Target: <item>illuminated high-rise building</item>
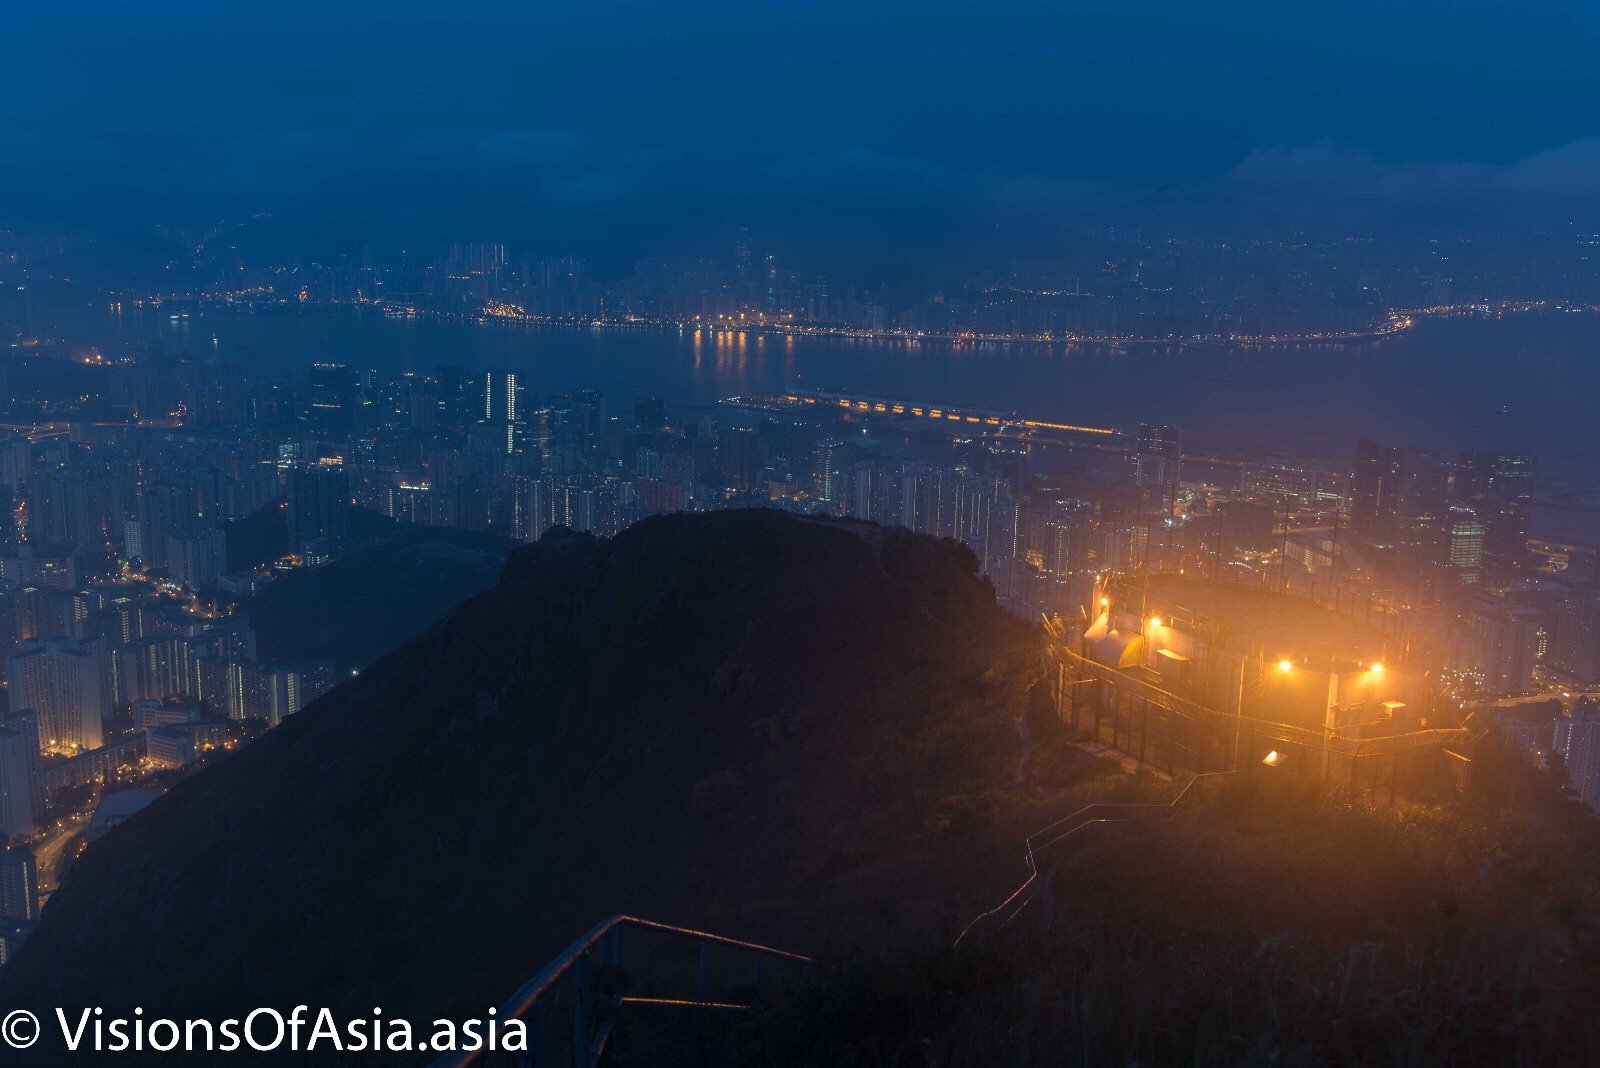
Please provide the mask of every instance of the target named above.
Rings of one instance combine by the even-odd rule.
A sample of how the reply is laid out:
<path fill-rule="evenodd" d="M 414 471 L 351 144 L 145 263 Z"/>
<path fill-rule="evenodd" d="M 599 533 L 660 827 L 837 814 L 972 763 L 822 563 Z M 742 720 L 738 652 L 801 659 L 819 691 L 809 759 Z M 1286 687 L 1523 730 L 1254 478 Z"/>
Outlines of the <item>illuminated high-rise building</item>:
<path fill-rule="evenodd" d="M 502 451 L 508 455 L 522 452 L 525 442 L 527 421 L 535 406 L 536 396 L 526 389 L 524 379 L 519 371 L 503 369 L 492 369 L 484 372 L 478 404 L 478 422 L 487 429 L 497 452 Z"/>
<path fill-rule="evenodd" d="M 1535 454 L 1527 450 L 1477 450 L 1463 453 L 1457 463 L 1455 492 L 1460 498 L 1489 497 L 1499 501 L 1525 505 L 1531 501 L 1536 481 L 1537 466 Z"/>
<path fill-rule="evenodd" d="M 1472 509 L 1458 505 L 1450 507 L 1447 520 L 1448 533 L 1447 562 L 1464 584 L 1475 584 L 1481 581 L 1484 557 L 1485 526 Z"/>
<path fill-rule="evenodd" d="M 279 712 L 280 718 L 297 712 L 332 690 L 338 682 L 334 662 L 330 660 L 318 660 L 290 666 L 279 669 L 281 681 Z"/>
<path fill-rule="evenodd" d="M 851 517 L 866 520 L 875 519 L 882 511 L 884 499 L 887 495 L 888 474 L 870 461 L 859 461 L 853 465 L 850 475 L 850 487 L 847 512 Z"/>
<path fill-rule="evenodd" d="M 102 744 L 105 713 L 102 654 L 98 645 L 68 637 L 53 637 L 30 641 L 6 662 L 11 705 L 16 711 L 31 710 L 39 716 L 40 745 L 44 750 L 68 752 L 98 748 Z"/>
<path fill-rule="evenodd" d="M 495 424 L 514 423 L 524 420 L 533 405 L 528 398 L 525 383 L 520 372 L 506 369 L 491 369 L 484 372 L 480 419 Z"/>
<path fill-rule="evenodd" d="M 816 443 L 812 456 L 811 486 L 812 492 L 817 498 L 828 503 L 830 511 L 840 512 L 844 510 L 849 482 L 847 475 L 855 456 L 854 444 L 842 439 L 826 439 Z"/>

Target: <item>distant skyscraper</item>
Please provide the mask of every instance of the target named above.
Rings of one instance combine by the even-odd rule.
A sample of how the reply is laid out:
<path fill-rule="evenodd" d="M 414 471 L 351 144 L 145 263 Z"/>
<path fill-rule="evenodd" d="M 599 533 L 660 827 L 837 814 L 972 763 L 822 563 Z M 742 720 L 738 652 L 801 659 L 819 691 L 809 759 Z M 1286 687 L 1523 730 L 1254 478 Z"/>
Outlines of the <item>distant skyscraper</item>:
<path fill-rule="evenodd" d="M 721 488 L 743 491 L 751 489 L 755 485 L 760 462 L 757 435 L 754 430 L 735 427 L 722 427 L 717 432 L 716 467 Z"/>
<path fill-rule="evenodd" d="M 1449 564 L 1452 545 L 1449 494 L 1450 467 L 1441 458 L 1425 450 L 1403 447 L 1399 452 L 1399 483 L 1394 503 L 1398 543 L 1412 565 Z M 1482 529 L 1479 523 L 1476 534 L 1478 559 L 1481 567 Z"/>
<path fill-rule="evenodd" d="M 289 546 L 290 552 L 305 556 L 309 553 L 323 553 L 335 557 L 341 553 L 349 537 L 352 503 L 349 473 L 340 465 L 309 465 L 290 469 L 286 479 Z"/>
<path fill-rule="evenodd" d="M 0 849 L 0 919 L 35 923 L 39 917 L 37 869 L 34 855 L 25 848 Z"/>
<path fill-rule="evenodd" d="M 1529 450 L 1480 450 L 1462 453 L 1456 468 L 1456 494 L 1463 498 L 1489 497 L 1499 501 L 1523 505 L 1531 501 L 1536 481 L 1537 464 L 1535 455 Z"/>
<path fill-rule="evenodd" d="M 482 420 L 496 424 L 515 423 L 523 420 L 532 406 L 526 398 L 526 385 L 520 373 L 514 370 L 490 369 L 484 373 L 482 406 L 480 416 Z"/>
<path fill-rule="evenodd" d="M 534 407 L 536 396 L 527 390 L 523 376 L 515 370 L 493 369 L 484 372 L 479 410 L 479 421 L 492 431 L 496 450 L 511 454 L 520 453 L 524 446 L 526 422 Z"/>
<path fill-rule="evenodd" d="M 1504 501 L 1526 506 L 1532 499 L 1537 479 L 1537 462 L 1534 453 L 1524 450 L 1517 450 L 1497 453 L 1495 463 L 1494 474 L 1490 488 L 1491 494 Z"/>
<path fill-rule="evenodd" d="M 1174 502 L 1181 463 L 1181 431 L 1175 426 L 1140 424 L 1137 430 L 1135 450 L 1135 481 L 1140 487 L 1152 492 L 1163 505 L 1164 510 L 1170 511 Z"/>
<path fill-rule="evenodd" d="M 337 676 L 334 662 L 330 660 L 318 660 L 281 668 L 281 684 L 279 714 L 280 718 L 297 712 L 332 690 L 337 685 Z"/>
<path fill-rule="evenodd" d="M 666 425 L 666 406 L 663 398 L 656 396 L 647 396 L 639 399 L 635 406 L 635 427 L 642 429 L 657 429 Z"/>
<path fill-rule="evenodd" d="M 1600 598 L 1593 594 L 1576 592 L 1559 599 L 1551 614 L 1549 642 L 1545 657 L 1547 664 L 1585 684 L 1600 682 Z"/>
<path fill-rule="evenodd" d="M 227 572 L 226 540 L 223 532 L 215 527 L 197 533 L 193 538 L 168 538 L 166 554 L 169 580 L 193 591 L 215 586 L 219 577 Z"/>
<path fill-rule="evenodd" d="M 734 247 L 734 267 L 735 277 L 741 285 L 748 284 L 752 278 L 752 255 L 748 228 L 741 228 L 739 238 Z"/>
<path fill-rule="evenodd" d="M 1094 534 L 1092 505 L 1085 501 L 1067 500 L 1042 507 L 1038 552 L 1044 569 L 1060 575 L 1077 574 L 1087 567 L 1091 540 Z"/>
<path fill-rule="evenodd" d="M 1600 705 L 1581 698 L 1573 707 L 1557 718 L 1554 733 L 1554 747 L 1564 758 L 1572 789 L 1592 808 L 1600 808 Z"/>
<path fill-rule="evenodd" d="M 1448 515 L 1448 563 L 1463 583 L 1475 584 L 1481 581 L 1483 567 L 1485 526 L 1472 509 L 1457 505 L 1450 507 Z"/>
<path fill-rule="evenodd" d="M 884 500 L 887 496 L 888 474 L 870 461 L 857 461 L 849 474 L 850 484 L 847 512 L 851 517 L 866 520 L 876 519 L 883 512 Z"/>
<path fill-rule="evenodd" d="M 16 334 L 26 336 L 32 332 L 33 322 L 31 293 L 26 285 L 0 285 L 0 329 L 5 329 Z"/>
<path fill-rule="evenodd" d="M 467 243 L 457 242 L 450 245 L 449 272 L 455 277 L 478 277 L 491 276 L 497 278 L 508 262 L 505 245 L 490 243 Z"/>
<path fill-rule="evenodd" d="M 1397 546 L 1410 565 L 1450 563 L 1451 538 L 1449 510 L 1450 466 L 1427 450 L 1397 446 L 1387 446 L 1368 440 L 1358 442 L 1356 465 L 1350 488 L 1351 528 L 1356 534 L 1378 544 Z"/>
<path fill-rule="evenodd" d="M 1477 668 L 1481 673 L 1485 687 L 1494 694 L 1511 695 L 1529 692 L 1533 687 L 1533 671 L 1537 658 L 1541 613 L 1533 609 L 1511 607 L 1497 601 L 1473 602 L 1467 617 L 1468 641 L 1463 665 Z"/>
<path fill-rule="evenodd" d="M 16 711 L 31 710 L 38 714 L 41 746 L 46 750 L 66 751 L 96 749 L 102 744 L 105 707 L 102 680 L 102 655 L 98 646 L 67 637 L 53 637 L 27 642 L 20 652 L 7 659 L 7 673 L 11 704 Z"/>
<path fill-rule="evenodd" d="M 889 491 L 894 497 L 896 522 L 905 528 L 921 532 L 927 524 L 926 480 L 920 466 L 910 466 L 899 475 L 894 486 Z"/>
<path fill-rule="evenodd" d="M 1462 453 L 1455 468 L 1454 492 L 1457 497 L 1470 503 L 1484 526 L 1484 569 L 1486 581 L 1495 586 L 1507 586 L 1524 564 L 1531 503 L 1536 483 L 1536 460 L 1534 454 L 1525 450 L 1480 451 Z"/>
<path fill-rule="evenodd" d="M 3 726 L 21 737 L 23 753 L 28 757 L 27 782 L 30 793 L 31 813 L 35 821 L 42 821 L 45 808 L 45 800 L 42 769 L 39 715 L 36 711 L 29 709 L 13 711 L 5 717 Z"/>
<path fill-rule="evenodd" d="M 1397 450 L 1374 441 L 1365 439 L 1358 442 L 1355 468 L 1350 485 L 1350 523 L 1354 533 L 1375 542 L 1386 542 L 1395 535 L 1395 498 L 1399 476 L 1399 459 Z"/>
<path fill-rule="evenodd" d="M 0 726 L 0 842 L 9 837 L 29 835 L 35 831 L 40 813 L 35 809 L 34 798 L 39 759 L 37 739 L 11 726 Z"/>
<path fill-rule="evenodd" d="M 347 365 L 332 363 L 317 363 L 312 366 L 309 377 L 309 391 L 305 416 L 308 429 L 319 437 L 342 441 L 355 425 L 359 396 L 356 376 Z"/>
<path fill-rule="evenodd" d="M 813 452 L 812 477 L 812 492 L 817 498 L 830 503 L 830 511 L 843 512 L 848 482 L 847 473 L 850 469 L 855 451 L 851 443 L 842 439 L 826 439 L 816 443 Z"/>
<path fill-rule="evenodd" d="M 577 397 L 578 409 L 583 418 L 587 445 L 592 447 L 596 437 L 602 433 L 607 421 L 607 407 L 604 392 L 597 389 L 586 389 L 579 391 Z"/>

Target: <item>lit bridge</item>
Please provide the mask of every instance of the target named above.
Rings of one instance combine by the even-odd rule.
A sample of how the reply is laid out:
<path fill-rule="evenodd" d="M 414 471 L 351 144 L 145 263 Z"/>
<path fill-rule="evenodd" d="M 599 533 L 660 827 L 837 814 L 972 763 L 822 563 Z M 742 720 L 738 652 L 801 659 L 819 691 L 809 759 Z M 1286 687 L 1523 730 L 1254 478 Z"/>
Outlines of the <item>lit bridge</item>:
<path fill-rule="evenodd" d="M 860 394 L 794 387 L 779 395 L 784 401 L 797 406 L 813 405 L 842 411 L 907 417 L 941 423 L 952 430 L 958 426 L 977 430 L 1048 431 L 1092 436 L 1105 439 L 1118 439 L 1123 434 L 1117 429 L 1026 419 L 1016 412 L 963 406 L 941 405 L 892 399 Z"/>

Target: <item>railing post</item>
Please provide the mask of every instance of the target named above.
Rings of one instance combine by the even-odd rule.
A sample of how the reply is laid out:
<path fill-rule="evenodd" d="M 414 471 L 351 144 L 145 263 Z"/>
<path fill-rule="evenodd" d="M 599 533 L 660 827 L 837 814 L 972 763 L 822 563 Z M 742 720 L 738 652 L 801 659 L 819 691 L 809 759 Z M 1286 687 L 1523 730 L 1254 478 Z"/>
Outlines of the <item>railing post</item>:
<path fill-rule="evenodd" d="M 573 1022 L 574 1064 L 579 1068 L 593 1068 L 590 1058 L 591 1052 L 589 1034 L 590 968 L 589 954 L 586 950 L 576 959 L 573 992 L 574 1016 Z"/>

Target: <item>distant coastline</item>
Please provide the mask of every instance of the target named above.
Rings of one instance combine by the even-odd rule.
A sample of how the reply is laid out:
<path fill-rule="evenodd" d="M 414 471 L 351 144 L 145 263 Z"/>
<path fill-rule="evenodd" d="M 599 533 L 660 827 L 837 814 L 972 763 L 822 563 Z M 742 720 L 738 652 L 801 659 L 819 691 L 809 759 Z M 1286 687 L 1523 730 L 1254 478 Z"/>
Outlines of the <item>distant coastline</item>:
<path fill-rule="evenodd" d="M 466 324 L 556 327 L 565 329 L 729 333 L 779 338 L 798 337 L 962 346 L 1038 346 L 1061 350 L 1106 350 L 1192 348 L 1224 346 L 1265 349 L 1357 345 L 1385 341 L 1406 333 L 1426 321 L 1442 319 L 1493 318 L 1540 312 L 1595 313 L 1600 306 L 1542 301 L 1487 301 L 1389 310 L 1385 320 L 1359 330 L 1268 335 L 1212 334 L 1137 336 L 1053 334 L 1006 334 L 868 329 L 730 318 L 713 320 L 628 317 L 545 316 L 525 313 L 515 306 L 496 302 L 478 312 L 454 312 L 383 300 L 305 301 L 274 298 L 253 293 L 236 297 L 230 295 L 201 297 L 161 296 L 120 302 L 126 308 L 222 308 L 242 312 L 307 308 L 363 308 L 378 311 L 391 319 L 426 319 Z"/>

